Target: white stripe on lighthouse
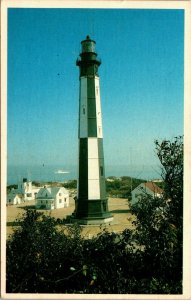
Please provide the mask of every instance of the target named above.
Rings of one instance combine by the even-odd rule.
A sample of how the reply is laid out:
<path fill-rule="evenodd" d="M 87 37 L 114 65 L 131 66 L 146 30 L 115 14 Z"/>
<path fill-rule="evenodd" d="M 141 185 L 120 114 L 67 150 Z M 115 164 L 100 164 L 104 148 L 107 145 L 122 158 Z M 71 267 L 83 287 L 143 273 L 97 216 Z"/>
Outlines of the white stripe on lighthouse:
<path fill-rule="evenodd" d="M 96 108 L 97 124 L 97 137 L 99 138 L 103 138 L 102 125 L 102 120 L 101 107 L 100 96 L 100 92 L 99 77 L 95 77 L 95 87 L 96 103 Z"/>
<path fill-rule="evenodd" d="M 88 200 L 91 200 L 100 199 L 100 188 L 99 179 L 97 180 L 88 180 Z"/>
<path fill-rule="evenodd" d="M 98 146 L 98 142 L 97 138 L 88 138 L 88 196 L 89 200 L 96 199 L 100 199 L 100 175 L 99 171 Z"/>
<path fill-rule="evenodd" d="M 88 157 L 89 159 L 93 158 L 93 159 L 97 158 L 98 160 L 98 142 L 97 138 L 88 138 Z"/>
<path fill-rule="evenodd" d="M 80 138 L 84 138 L 88 136 L 88 130 L 87 113 L 87 77 L 81 77 L 80 80 L 80 101 L 79 116 L 80 120 L 79 129 L 79 136 Z"/>
<path fill-rule="evenodd" d="M 99 164 L 98 159 L 88 159 L 88 180 L 99 180 Z"/>

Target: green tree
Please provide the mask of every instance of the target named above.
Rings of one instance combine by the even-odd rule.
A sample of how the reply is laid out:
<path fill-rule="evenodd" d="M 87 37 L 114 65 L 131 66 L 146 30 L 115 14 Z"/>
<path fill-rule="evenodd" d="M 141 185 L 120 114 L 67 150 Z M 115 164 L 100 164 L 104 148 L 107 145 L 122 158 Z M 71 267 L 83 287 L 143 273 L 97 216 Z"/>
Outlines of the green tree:
<path fill-rule="evenodd" d="M 69 180 L 68 182 L 64 183 L 63 184 L 64 187 L 68 189 L 76 189 L 77 187 L 77 180 Z"/>
<path fill-rule="evenodd" d="M 164 192 L 162 197 L 153 199 L 151 196 L 145 194 L 144 197 L 131 207 L 132 211 L 136 216 L 137 218 L 135 222 L 136 227 L 135 238 L 138 244 L 144 246 L 144 261 L 145 271 L 151 283 L 150 288 L 153 292 L 163 292 L 163 290 L 176 293 L 181 292 L 182 288 L 182 255 L 183 233 L 183 137 L 177 137 L 172 141 L 155 141 L 157 153 L 162 166 L 162 174 L 164 182 Z"/>
<path fill-rule="evenodd" d="M 161 163 L 163 167 L 162 170 L 162 176 L 164 180 L 164 196 L 166 200 L 169 200 L 168 211 L 168 216 L 169 220 L 181 233 L 183 224 L 183 137 L 179 136 L 174 139 L 174 141 L 163 141 L 160 143 L 157 141 L 155 142 L 158 156 Z"/>

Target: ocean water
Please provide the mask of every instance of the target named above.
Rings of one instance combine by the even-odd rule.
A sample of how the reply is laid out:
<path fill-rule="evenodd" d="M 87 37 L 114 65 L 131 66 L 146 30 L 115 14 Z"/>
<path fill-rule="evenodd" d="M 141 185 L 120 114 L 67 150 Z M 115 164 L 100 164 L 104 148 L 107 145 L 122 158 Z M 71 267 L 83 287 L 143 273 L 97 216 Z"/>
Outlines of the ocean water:
<path fill-rule="evenodd" d="M 72 179 L 76 179 L 77 177 L 77 167 L 73 166 L 65 166 L 63 169 L 63 166 L 54 165 L 36 165 L 30 166 L 31 165 L 26 166 L 22 165 L 15 166 L 17 165 L 9 165 L 7 168 L 7 185 L 13 184 L 17 184 L 19 182 L 24 178 L 26 178 L 29 180 L 43 182 L 52 181 L 63 182 Z M 67 173 L 57 173 L 58 170 L 62 170 L 65 172 L 69 172 Z"/>
<path fill-rule="evenodd" d="M 8 165 L 7 170 L 7 185 L 14 184 L 18 184 L 23 178 L 27 178 L 28 180 L 44 182 L 51 181 L 63 182 L 68 180 L 77 179 L 77 166 L 67 165 L 63 166 L 57 165 L 46 165 L 26 166 Z M 118 177 L 123 176 L 129 176 L 142 179 L 149 180 L 161 178 L 161 171 L 160 166 L 152 165 L 153 166 L 137 165 L 125 165 L 127 166 L 121 165 L 113 166 L 105 166 L 105 173 L 106 177 L 110 176 L 114 176 Z M 62 170 L 69 173 L 57 173 L 58 170 Z"/>

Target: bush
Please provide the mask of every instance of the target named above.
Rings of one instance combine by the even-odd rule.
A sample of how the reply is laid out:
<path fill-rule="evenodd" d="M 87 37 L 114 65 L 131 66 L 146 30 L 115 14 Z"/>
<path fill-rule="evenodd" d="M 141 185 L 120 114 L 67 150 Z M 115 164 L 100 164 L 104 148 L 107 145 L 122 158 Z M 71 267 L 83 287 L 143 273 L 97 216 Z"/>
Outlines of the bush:
<path fill-rule="evenodd" d="M 64 183 L 63 184 L 64 187 L 68 189 L 76 189 L 77 187 L 77 180 L 70 180 Z"/>
<path fill-rule="evenodd" d="M 144 245 L 144 262 L 146 272 L 151 272 L 155 279 L 156 284 L 155 288 L 158 292 L 162 292 L 160 281 L 163 282 L 164 289 L 175 293 L 177 292 L 181 293 L 182 289 L 182 274 L 183 222 L 183 144 L 182 137 L 176 137 L 173 142 L 169 141 L 155 142 L 158 156 L 162 165 L 162 174 L 164 181 L 164 192 L 162 197 L 154 199 L 148 195 L 145 195 L 144 197 L 131 207 L 132 211 L 136 216 L 136 221 L 134 222 L 136 226 L 135 238 L 139 246 Z M 152 267 L 152 271 L 148 270 Z"/>
<path fill-rule="evenodd" d="M 10 293 L 120 293 L 134 292 L 136 279 L 132 279 L 136 265 L 140 268 L 140 266 L 135 255 L 135 246 L 131 242 L 131 232 L 127 230 L 121 235 L 113 233 L 109 233 L 105 230 L 95 238 L 88 240 L 81 237 L 81 231 L 79 226 L 74 224 L 66 227 L 65 231 L 61 230 L 57 227 L 54 219 L 43 215 L 33 210 L 28 210 L 25 215 L 20 229 L 17 229 L 11 239 L 7 243 L 7 292 Z"/>

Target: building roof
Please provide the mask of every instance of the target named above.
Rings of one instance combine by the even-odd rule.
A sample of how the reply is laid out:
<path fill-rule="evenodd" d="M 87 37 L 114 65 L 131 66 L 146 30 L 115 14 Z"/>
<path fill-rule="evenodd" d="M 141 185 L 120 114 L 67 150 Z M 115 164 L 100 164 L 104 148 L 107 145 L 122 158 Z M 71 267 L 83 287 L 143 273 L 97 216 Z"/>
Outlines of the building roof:
<path fill-rule="evenodd" d="M 19 197 L 21 199 L 22 198 L 22 194 L 16 193 L 9 193 L 7 197 L 7 198 L 11 200 L 15 199 L 15 197 Z"/>
<path fill-rule="evenodd" d="M 47 197 L 50 198 L 55 198 L 59 191 L 60 191 L 65 194 L 68 194 L 68 190 L 67 190 L 63 187 L 43 187 L 45 188 L 41 188 L 38 193 L 37 196 L 37 198 L 40 198 L 45 196 L 46 198 L 45 194 L 47 194 Z"/>
<path fill-rule="evenodd" d="M 143 183 L 144 186 L 149 189 L 153 192 L 155 193 L 162 194 L 163 192 L 163 190 L 154 183 L 155 182 L 150 181 L 148 182 Z"/>

